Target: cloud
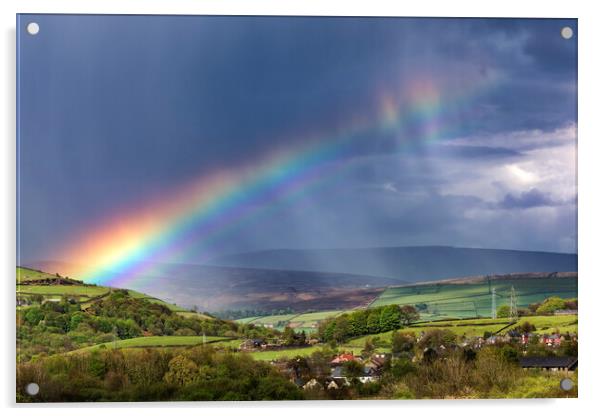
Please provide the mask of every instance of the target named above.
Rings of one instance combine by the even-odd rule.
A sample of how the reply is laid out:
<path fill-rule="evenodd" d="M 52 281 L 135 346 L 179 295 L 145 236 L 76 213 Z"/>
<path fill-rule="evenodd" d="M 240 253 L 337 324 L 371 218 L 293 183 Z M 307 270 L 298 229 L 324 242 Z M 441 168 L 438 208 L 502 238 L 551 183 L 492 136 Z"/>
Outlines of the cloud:
<path fill-rule="evenodd" d="M 542 192 L 534 188 L 526 192 L 523 192 L 517 195 L 507 194 L 502 201 L 499 202 L 498 206 L 504 209 L 523 209 L 546 206 L 551 207 L 563 204 L 565 202 L 556 200 L 548 193 Z"/>

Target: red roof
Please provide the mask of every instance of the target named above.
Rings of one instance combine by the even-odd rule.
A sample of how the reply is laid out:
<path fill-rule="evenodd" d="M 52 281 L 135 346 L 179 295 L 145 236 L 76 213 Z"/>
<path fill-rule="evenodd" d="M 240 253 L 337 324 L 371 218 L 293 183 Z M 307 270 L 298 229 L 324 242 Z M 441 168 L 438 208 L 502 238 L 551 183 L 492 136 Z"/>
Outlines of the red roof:
<path fill-rule="evenodd" d="M 334 364 L 335 364 L 347 362 L 356 360 L 356 357 L 352 354 L 354 353 L 343 353 L 336 357 L 330 362 Z"/>

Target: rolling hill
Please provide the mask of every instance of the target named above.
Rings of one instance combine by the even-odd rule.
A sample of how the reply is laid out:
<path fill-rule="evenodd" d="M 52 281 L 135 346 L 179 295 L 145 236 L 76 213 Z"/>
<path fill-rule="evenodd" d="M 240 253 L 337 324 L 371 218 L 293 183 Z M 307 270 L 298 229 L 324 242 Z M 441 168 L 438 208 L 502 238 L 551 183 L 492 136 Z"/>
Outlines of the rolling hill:
<path fill-rule="evenodd" d="M 554 296 L 566 299 L 578 297 L 578 276 L 576 272 L 566 272 L 564 273 L 534 273 L 468 277 L 459 279 L 453 279 L 396 286 L 391 286 L 381 293 L 368 307 L 378 307 L 388 305 L 413 305 L 420 310 L 421 321 L 438 321 L 450 319 L 483 318 L 491 317 L 492 292 L 495 288 L 496 306 L 509 305 L 512 288 L 514 291 L 518 308 L 527 308 L 530 304 L 543 302 L 547 298 Z M 248 317 L 237 321 L 283 329 L 287 325 L 299 330 L 313 331 L 321 320 L 343 314 L 352 310 L 333 310 L 311 314 L 296 314 Z"/>
<path fill-rule="evenodd" d="M 491 249 L 460 248 L 444 246 L 419 246 L 417 247 L 393 247 L 350 249 L 296 249 L 292 250 L 282 249 L 251 252 L 219 257 L 209 261 L 212 265 L 221 266 L 306 271 L 316 271 L 334 273 L 353 273 L 416 282 L 468 276 L 498 274 L 536 272 L 577 272 L 577 254 Z"/>
<path fill-rule="evenodd" d="M 132 279 L 128 284 L 128 289 L 145 292 L 169 302 L 190 307 L 197 306 L 199 310 L 218 311 L 229 309 L 258 309 L 269 311 L 289 308 L 296 311 L 342 309 L 347 309 L 367 305 L 387 287 L 404 283 L 394 279 L 356 274 L 249 268 L 208 266 L 185 264 L 153 264 L 146 268 L 144 279 Z M 65 273 L 74 267 L 62 263 L 44 262 L 31 265 L 36 268 Z"/>

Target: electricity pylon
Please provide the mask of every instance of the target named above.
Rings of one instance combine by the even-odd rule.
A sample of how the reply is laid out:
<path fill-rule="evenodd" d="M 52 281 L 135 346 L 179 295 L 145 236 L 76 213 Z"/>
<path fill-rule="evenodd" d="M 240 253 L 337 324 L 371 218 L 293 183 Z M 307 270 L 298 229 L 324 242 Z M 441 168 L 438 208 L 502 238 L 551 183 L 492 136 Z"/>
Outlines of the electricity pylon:
<path fill-rule="evenodd" d="M 518 320 L 518 316 L 517 299 L 515 290 L 513 286 L 511 287 L 510 302 L 510 317 L 512 322 L 514 322 Z"/>
<path fill-rule="evenodd" d="M 494 319 L 497 317 L 496 297 L 496 293 L 495 288 L 492 288 L 491 292 L 492 296 L 491 301 L 491 318 Z"/>

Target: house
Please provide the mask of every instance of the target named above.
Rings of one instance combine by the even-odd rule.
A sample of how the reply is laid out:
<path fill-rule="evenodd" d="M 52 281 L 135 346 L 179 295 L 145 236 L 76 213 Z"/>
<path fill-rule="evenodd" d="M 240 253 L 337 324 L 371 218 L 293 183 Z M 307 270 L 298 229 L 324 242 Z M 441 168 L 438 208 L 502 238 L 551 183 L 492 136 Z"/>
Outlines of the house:
<path fill-rule="evenodd" d="M 380 368 L 376 368 L 371 362 L 372 365 L 368 365 L 364 366 L 363 373 L 363 375 L 358 378 L 361 383 L 367 383 L 376 381 L 380 378 L 380 374 L 381 374 Z"/>
<path fill-rule="evenodd" d="M 486 344 L 490 345 L 494 345 L 499 342 L 500 342 L 499 337 L 492 335 L 485 340 Z"/>
<path fill-rule="evenodd" d="M 328 383 L 327 388 L 328 390 L 339 389 L 339 387 L 337 383 L 333 380 Z"/>
<path fill-rule="evenodd" d="M 565 338 L 563 336 L 556 334 L 551 335 L 545 334 L 541 337 L 540 342 L 550 347 L 556 347 L 560 346 L 562 342 Z"/>
<path fill-rule="evenodd" d="M 519 358 L 519 362 L 522 368 L 527 369 L 541 369 L 549 371 L 565 371 L 567 372 L 577 370 L 578 358 L 576 357 L 561 357 L 553 356 L 551 357 L 525 357 Z"/>
<path fill-rule="evenodd" d="M 266 344 L 260 339 L 247 339 L 240 345 L 239 349 L 242 351 L 251 351 L 264 346 Z"/>
<path fill-rule="evenodd" d="M 344 370 L 342 366 L 335 366 L 337 367 L 333 367 L 331 371 L 331 377 L 334 379 L 346 379 L 346 377 L 344 374 Z"/>
<path fill-rule="evenodd" d="M 520 338 L 520 342 L 522 345 L 526 345 L 529 344 L 530 341 L 534 339 L 537 339 L 537 335 L 532 333 L 523 333 Z"/>
<path fill-rule="evenodd" d="M 331 365 L 339 365 L 349 361 L 359 361 L 359 357 L 355 357 L 353 353 L 342 353 L 334 358 L 331 362 Z"/>
<path fill-rule="evenodd" d="M 313 378 L 307 382 L 302 388 L 305 390 L 319 390 L 323 389 L 323 386 L 314 378 Z"/>
<path fill-rule="evenodd" d="M 366 365 L 372 365 L 377 369 L 381 370 L 387 360 L 387 355 L 382 353 L 377 353 L 379 354 L 373 354 L 370 359 L 368 364 Z"/>

